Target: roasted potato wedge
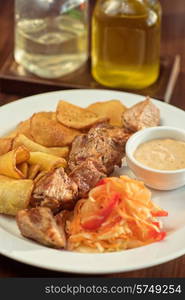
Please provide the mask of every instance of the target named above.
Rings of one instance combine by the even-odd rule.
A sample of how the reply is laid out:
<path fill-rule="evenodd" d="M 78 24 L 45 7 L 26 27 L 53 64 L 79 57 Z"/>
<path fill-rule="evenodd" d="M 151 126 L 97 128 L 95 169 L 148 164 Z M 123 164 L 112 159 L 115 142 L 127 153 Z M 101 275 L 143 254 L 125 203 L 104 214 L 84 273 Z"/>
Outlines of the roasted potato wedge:
<path fill-rule="evenodd" d="M 26 179 L 20 180 L 14 179 L 4 176 L 0 175 L 0 213 L 2 213 L 15 216 L 19 210 L 27 208 L 29 204 L 33 187 L 33 181 L 31 180 Z"/>
<path fill-rule="evenodd" d="M 24 176 L 24 178 L 28 178 L 28 163 L 27 162 L 24 162 L 20 163 L 18 166 L 17 164 L 17 168 L 21 171 Z"/>
<path fill-rule="evenodd" d="M 18 134 L 14 139 L 13 144 L 13 149 L 17 148 L 17 147 L 22 145 L 26 147 L 30 152 L 42 152 L 55 155 L 61 157 L 67 157 L 69 150 L 69 148 L 67 147 L 51 147 L 49 148 L 41 145 L 31 140 L 22 134 Z"/>
<path fill-rule="evenodd" d="M 32 164 L 34 165 L 29 165 L 28 174 L 28 178 L 31 179 L 35 179 L 35 178 L 39 172 L 41 167 L 40 166 L 39 164 Z"/>
<path fill-rule="evenodd" d="M 29 160 L 30 156 L 30 154 L 28 150 L 23 146 L 18 147 L 18 148 L 8 152 L 5 154 L 0 156 L 0 174 L 3 175 L 4 175 L 17 179 L 25 178 L 25 174 L 18 168 L 18 165 Z"/>
<path fill-rule="evenodd" d="M 65 159 L 60 157 L 45 153 L 41 152 L 30 152 L 30 157 L 28 161 L 29 164 L 32 165 L 40 165 L 40 170 L 43 171 L 49 171 L 54 168 L 63 167 L 65 168 L 67 165 L 67 163 Z"/>

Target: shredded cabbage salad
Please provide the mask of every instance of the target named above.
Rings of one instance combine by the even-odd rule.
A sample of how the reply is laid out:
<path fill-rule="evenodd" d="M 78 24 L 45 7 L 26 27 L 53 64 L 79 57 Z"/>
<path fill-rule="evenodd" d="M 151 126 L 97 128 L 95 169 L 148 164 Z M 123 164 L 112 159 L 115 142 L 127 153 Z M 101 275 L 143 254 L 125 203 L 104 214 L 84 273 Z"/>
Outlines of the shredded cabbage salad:
<path fill-rule="evenodd" d="M 87 199 L 82 199 L 78 201 L 75 207 L 73 216 L 67 221 L 68 247 L 70 250 L 74 250 L 82 252 L 109 252 L 132 248 L 163 240 L 166 236 L 166 232 L 162 230 L 162 224 L 157 218 L 169 215 L 166 211 L 162 209 L 151 201 L 151 193 L 149 189 L 145 187 L 143 182 L 130 178 L 127 176 L 120 176 L 119 178 L 113 177 L 105 178 L 100 181 L 97 186 L 90 191 Z"/>

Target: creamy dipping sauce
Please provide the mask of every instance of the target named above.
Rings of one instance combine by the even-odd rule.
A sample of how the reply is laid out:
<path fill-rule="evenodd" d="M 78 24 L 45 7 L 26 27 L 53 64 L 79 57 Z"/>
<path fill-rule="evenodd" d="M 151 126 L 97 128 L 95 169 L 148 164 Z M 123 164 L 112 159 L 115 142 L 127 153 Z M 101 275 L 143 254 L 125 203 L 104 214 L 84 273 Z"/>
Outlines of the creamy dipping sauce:
<path fill-rule="evenodd" d="M 175 170 L 185 168 L 185 142 L 173 139 L 156 139 L 144 143 L 139 146 L 136 150 L 134 154 L 134 158 L 138 161 L 144 165 L 154 169 L 163 170 Z"/>

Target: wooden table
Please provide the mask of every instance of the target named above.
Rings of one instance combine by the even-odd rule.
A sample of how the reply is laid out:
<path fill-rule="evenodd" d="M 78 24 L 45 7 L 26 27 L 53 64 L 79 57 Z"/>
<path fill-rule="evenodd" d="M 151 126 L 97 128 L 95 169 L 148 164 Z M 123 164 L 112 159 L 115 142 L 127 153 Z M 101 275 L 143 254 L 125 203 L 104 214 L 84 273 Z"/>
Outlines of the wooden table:
<path fill-rule="evenodd" d="M 178 54 L 181 55 L 181 69 L 179 77 L 173 93 L 171 104 L 185 110 L 185 9 L 184 0 L 162 0 L 161 2 L 163 9 L 162 45 L 161 50 L 163 56 L 168 55 L 174 56 Z M 4 257 L 0 255 L 0 277 L 61 277 L 76 276 L 78 275 L 63 273 L 53 272 L 25 265 Z M 157 266 L 137 271 L 115 274 L 105 275 L 105 277 L 148 277 L 185 277 L 185 256 L 184 256 L 167 263 Z M 0 0 L 0 68 L 4 61 L 6 56 L 6 50 L 9 44 L 12 43 L 13 29 L 12 25 L 13 15 L 11 7 L 12 5 L 12 0 L 8 1 Z M 14 95 L 2 93 L 0 88 L 0 105 L 13 101 L 21 97 L 19 94 Z M 5 17 L 4 11 L 7 12 Z"/>

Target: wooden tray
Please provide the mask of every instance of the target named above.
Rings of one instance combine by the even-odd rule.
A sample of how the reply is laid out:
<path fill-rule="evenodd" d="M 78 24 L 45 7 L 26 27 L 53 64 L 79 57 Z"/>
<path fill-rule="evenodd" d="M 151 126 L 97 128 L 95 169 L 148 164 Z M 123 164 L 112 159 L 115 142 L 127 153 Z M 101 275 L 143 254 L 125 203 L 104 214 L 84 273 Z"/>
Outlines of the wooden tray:
<path fill-rule="evenodd" d="M 64 89 L 87 88 L 107 88 L 97 83 L 91 75 L 90 68 L 90 60 L 79 70 L 61 78 L 53 80 L 48 80 L 37 77 L 29 73 L 14 61 L 13 56 L 13 47 L 14 49 L 13 41 L 14 31 L 13 4 L 13 0 L 8 0 L 3 4 L 6 6 L 3 12 L 3 17 L 7 22 L 6 31 L 2 29 L 1 41 L 5 41 L 2 44 L 2 51 L 0 57 L 0 84 L 1 92 L 22 95 L 24 96 L 29 95 L 56 90 Z M 166 57 L 161 59 L 161 64 L 160 75 L 156 83 L 148 88 L 141 90 L 128 90 L 131 92 L 147 95 L 163 100 L 169 80 L 172 77 L 174 66 L 175 57 Z M 95 0 L 91 0 L 89 8 L 89 20 L 91 17 Z"/>
<path fill-rule="evenodd" d="M 11 54 L 8 55 L 4 63 L 1 67 L 0 72 L 0 77 L 1 91 L 5 93 L 13 93 L 23 95 L 32 95 L 38 93 L 46 92 L 55 90 L 68 89 L 75 89 L 80 88 L 84 89 L 89 88 L 108 88 L 101 85 L 94 80 L 91 74 L 90 69 L 90 60 L 82 67 L 78 70 L 66 76 L 53 80 L 43 79 L 33 75 L 25 70 L 22 66 L 18 65 L 14 60 L 12 54 L 13 50 L 12 48 Z M 169 79 L 173 64 L 173 58 L 167 57 L 166 59 L 162 58 L 161 61 L 160 75 L 156 83 L 148 88 L 140 90 L 123 90 L 145 95 L 149 95 L 156 98 L 163 100 L 166 89 Z"/>

